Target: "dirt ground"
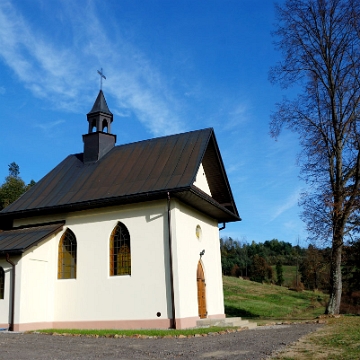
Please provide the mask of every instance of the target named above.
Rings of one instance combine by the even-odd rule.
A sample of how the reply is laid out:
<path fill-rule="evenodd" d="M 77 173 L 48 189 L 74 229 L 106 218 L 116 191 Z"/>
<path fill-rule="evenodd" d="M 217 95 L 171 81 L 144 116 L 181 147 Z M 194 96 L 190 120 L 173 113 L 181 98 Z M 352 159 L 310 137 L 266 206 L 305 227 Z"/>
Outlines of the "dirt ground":
<path fill-rule="evenodd" d="M 0 359 L 8 360 L 35 359 L 122 359 L 126 360 L 135 359 L 139 360 L 146 359 L 260 359 L 266 359 L 276 352 L 296 341 L 303 336 L 320 328 L 319 324 L 300 324 L 296 325 L 280 325 L 257 327 L 256 329 L 221 335 L 186 338 L 182 339 L 178 338 L 143 339 L 129 338 L 97 338 L 66 336 L 59 336 L 36 334 L 12 333 L 0 332 Z"/>

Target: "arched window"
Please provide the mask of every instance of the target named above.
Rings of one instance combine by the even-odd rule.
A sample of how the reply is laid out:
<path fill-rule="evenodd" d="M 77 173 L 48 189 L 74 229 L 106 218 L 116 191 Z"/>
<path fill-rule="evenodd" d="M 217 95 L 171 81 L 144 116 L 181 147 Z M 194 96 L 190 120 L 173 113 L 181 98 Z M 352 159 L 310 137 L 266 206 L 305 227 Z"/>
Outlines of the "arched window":
<path fill-rule="evenodd" d="M 90 127 L 90 131 L 88 132 L 93 133 L 95 128 L 95 132 L 97 130 L 96 127 L 96 121 L 94 118 L 92 121 L 91 119 Z"/>
<path fill-rule="evenodd" d="M 0 267 L 0 299 L 4 299 L 4 291 L 5 277 L 5 273 L 2 267 Z"/>
<path fill-rule="evenodd" d="M 123 275 L 131 275 L 131 261 L 130 240 L 130 236 L 128 230 L 125 225 L 119 222 L 116 226 L 112 232 L 110 239 L 110 276 Z"/>
<path fill-rule="evenodd" d="M 108 121 L 104 119 L 102 123 L 102 131 L 107 133 L 109 132 L 108 125 Z"/>
<path fill-rule="evenodd" d="M 58 253 L 58 279 L 69 279 L 76 278 L 76 273 L 77 251 L 77 244 L 75 236 L 71 230 L 67 229 L 61 238 L 59 242 Z"/>

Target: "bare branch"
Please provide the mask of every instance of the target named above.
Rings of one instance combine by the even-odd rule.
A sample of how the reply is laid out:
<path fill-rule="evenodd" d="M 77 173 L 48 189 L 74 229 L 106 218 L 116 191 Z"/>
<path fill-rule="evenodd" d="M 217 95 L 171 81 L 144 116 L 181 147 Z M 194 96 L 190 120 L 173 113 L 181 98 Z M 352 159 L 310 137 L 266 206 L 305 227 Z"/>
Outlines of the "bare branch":
<path fill-rule="evenodd" d="M 312 238 L 332 241 L 331 275 L 332 292 L 327 310 L 332 313 L 338 313 L 341 294 L 341 250 L 346 236 L 350 236 L 360 228 L 359 206 L 360 170 L 360 134 L 358 125 L 360 118 L 360 0 L 286 0 L 284 5 L 276 5 L 278 23 L 274 34 L 276 48 L 283 54 L 283 60 L 271 69 L 269 75 L 271 81 L 285 88 L 293 83 L 302 86 L 302 92 L 293 100 L 285 99 L 276 106 L 276 112 L 271 116 L 270 133 L 276 139 L 283 128 L 297 132 L 302 149 L 299 159 L 302 176 L 312 188 L 311 192 L 303 195 L 301 202 L 304 210 L 303 217 Z"/>

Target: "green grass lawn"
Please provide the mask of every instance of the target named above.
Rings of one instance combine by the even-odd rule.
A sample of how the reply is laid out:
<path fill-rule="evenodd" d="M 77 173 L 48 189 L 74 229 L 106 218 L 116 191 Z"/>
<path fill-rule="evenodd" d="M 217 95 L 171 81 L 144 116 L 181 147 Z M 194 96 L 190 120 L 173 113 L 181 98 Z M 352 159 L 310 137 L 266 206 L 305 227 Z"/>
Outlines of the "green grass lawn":
<path fill-rule="evenodd" d="M 313 319 L 318 316 L 324 314 L 327 296 L 319 292 L 304 291 L 300 292 L 291 291 L 286 288 L 273 285 L 257 283 L 232 277 L 223 277 L 224 291 L 225 311 L 228 317 L 233 316 L 247 317 L 253 319 L 259 324 L 268 322 L 269 319 L 277 322 L 283 320 L 290 321 Z M 338 318 L 325 317 L 326 325 L 315 333 L 309 335 L 287 348 L 284 353 L 279 354 L 275 359 L 288 360 L 335 360 L 339 359 L 346 360 L 360 360 L 360 316 L 342 316 Z"/>
<path fill-rule="evenodd" d="M 327 359 L 360 359 L 360 316 L 344 316 L 338 319 L 328 319 L 328 327 L 324 329 L 325 330 L 319 334 L 321 335 L 312 337 L 314 343 L 318 345 L 326 351 Z M 334 350 L 332 355 L 330 349 Z"/>
<path fill-rule="evenodd" d="M 360 357 L 360 316 L 342 316 L 339 318 L 328 318 L 326 326 L 314 333 L 308 335 L 299 341 L 286 348 L 284 352 L 280 353 L 275 359 L 288 360 L 317 360 L 321 359 L 332 360 L 358 360 Z"/>
<path fill-rule="evenodd" d="M 193 336 L 196 334 L 205 334 L 217 332 L 217 333 L 229 331 L 229 327 L 211 327 L 211 329 L 207 328 L 197 328 L 178 330 L 170 329 L 166 330 L 156 329 L 145 329 L 123 330 L 108 329 L 100 330 L 91 329 L 87 330 L 71 329 L 48 329 L 39 331 L 42 333 L 53 334 L 80 335 L 85 336 L 89 336 L 94 335 L 100 337 L 114 337 L 115 335 L 128 336 L 126 337 L 137 336 L 160 337 L 170 336 L 175 337 L 180 335 L 187 336 Z"/>
<path fill-rule="evenodd" d="M 317 316 L 324 313 L 327 296 L 319 292 L 306 291 L 298 292 L 289 290 L 285 287 L 281 287 L 274 285 L 257 283 L 233 277 L 223 277 L 224 291 L 225 311 L 228 317 L 233 317 L 237 316 L 246 318 L 286 320 L 291 319 L 297 320 L 304 319 L 313 319 Z"/>

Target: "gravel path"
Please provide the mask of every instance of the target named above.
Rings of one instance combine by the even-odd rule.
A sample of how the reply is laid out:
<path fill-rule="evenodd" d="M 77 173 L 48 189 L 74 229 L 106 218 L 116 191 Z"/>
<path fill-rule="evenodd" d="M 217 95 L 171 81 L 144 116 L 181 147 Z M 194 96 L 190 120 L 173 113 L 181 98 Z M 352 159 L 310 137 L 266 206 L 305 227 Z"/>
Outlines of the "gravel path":
<path fill-rule="evenodd" d="M 145 339 L 125 338 L 95 338 L 67 336 L 54 336 L 37 334 L 7 333 L 0 333 L 0 359 L 12 360 L 33 359 L 122 359 L 126 360 L 135 359 L 139 360 L 146 359 L 224 359 L 228 360 L 235 359 L 267 359 L 274 351 L 278 351 L 303 336 L 318 329 L 322 325 L 314 324 L 298 324 L 296 325 L 280 325 L 259 327 L 255 329 L 221 335 L 186 338 L 182 339 L 176 338 Z"/>

